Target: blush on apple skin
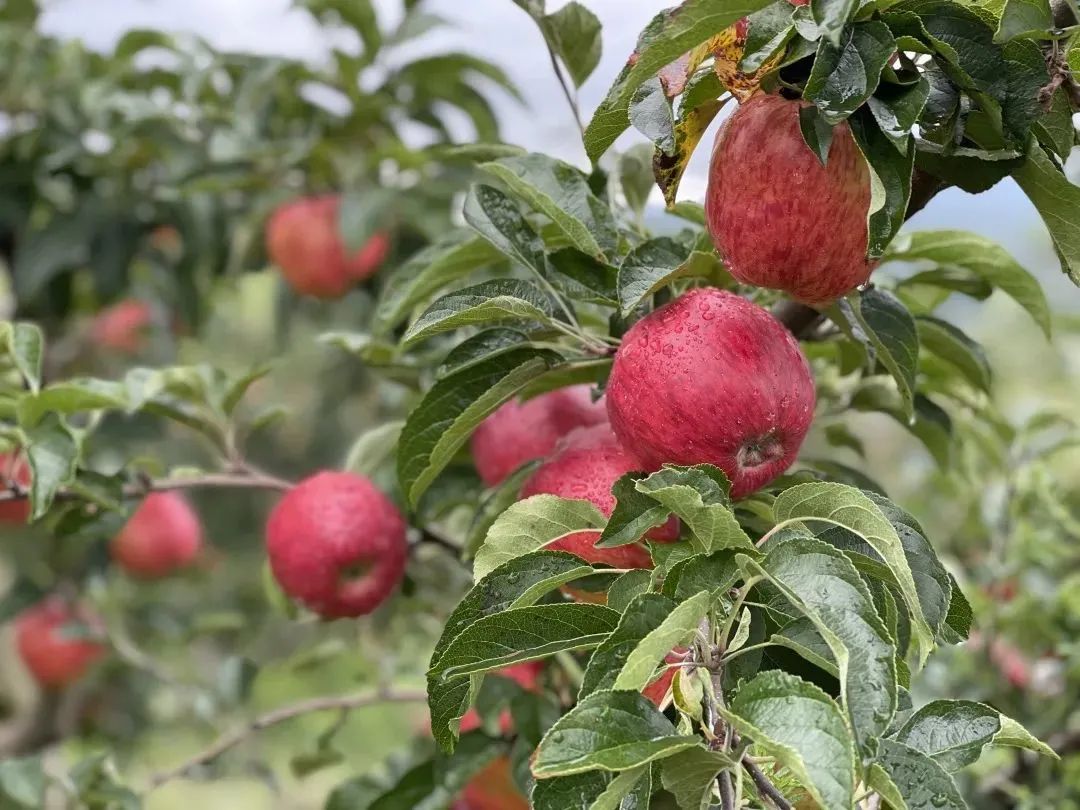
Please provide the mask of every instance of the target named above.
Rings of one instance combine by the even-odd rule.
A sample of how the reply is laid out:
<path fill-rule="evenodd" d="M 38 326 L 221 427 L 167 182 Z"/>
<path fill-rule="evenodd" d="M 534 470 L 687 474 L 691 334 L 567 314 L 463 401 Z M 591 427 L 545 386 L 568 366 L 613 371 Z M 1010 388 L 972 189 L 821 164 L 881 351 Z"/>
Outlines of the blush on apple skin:
<path fill-rule="evenodd" d="M 835 126 L 826 167 L 804 142 L 799 125 L 799 110 L 809 103 L 760 93 L 747 100 L 723 123 L 716 137 L 711 160 L 705 206 L 708 230 L 730 273 L 742 283 L 783 291 L 804 304 L 824 305 L 867 282 L 874 265 L 866 257 L 868 242 L 867 214 L 871 192 L 869 171 L 846 122 Z"/>
<path fill-rule="evenodd" d="M 732 498 L 744 497 L 772 481 L 792 464 L 812 421 L 815 404 L 815 387 L 808 363 L 793 335 L 766 310 L 731 292 L 708 288 L 693 289 L 646 316 L 627 332 L 616 355 L 605 394 L 612 427 L 624 447 L 632 448 L 636 457 L 650 472 L 667 463 L 679 465 L 711 464 L 720 468 L 730 478 Z"/>

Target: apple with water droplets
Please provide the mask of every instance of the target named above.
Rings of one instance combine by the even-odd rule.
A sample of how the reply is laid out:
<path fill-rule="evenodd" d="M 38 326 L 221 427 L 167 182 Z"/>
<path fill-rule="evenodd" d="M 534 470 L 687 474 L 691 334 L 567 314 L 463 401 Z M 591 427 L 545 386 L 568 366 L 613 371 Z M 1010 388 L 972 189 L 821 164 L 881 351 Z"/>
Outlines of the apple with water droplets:
<path fill-rule="evenodd" d="M 724 471 L 731 483 L 731 497 L 742 498 L 774 480 L 792 464 L 812 421 L 816 390 L 809 365 L 793 335 L 766 310 L 731 292 L 709 288 L 693 289 L 642 318 L 627 332 L 615 357 L 605 396 L 611 424 L 623 447 L 629 448 L 648 471 L 668 463 L 678 465 L 712 464 Z"/>

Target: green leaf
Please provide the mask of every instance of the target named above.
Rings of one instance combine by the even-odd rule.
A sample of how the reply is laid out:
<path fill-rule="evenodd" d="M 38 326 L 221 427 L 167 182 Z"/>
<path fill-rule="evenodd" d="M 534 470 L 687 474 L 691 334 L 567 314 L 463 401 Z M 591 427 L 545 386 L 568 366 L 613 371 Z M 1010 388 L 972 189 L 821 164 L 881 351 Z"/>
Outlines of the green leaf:
<path fill-rule="evenodd" d="M 576 302 L 585 302 L 598 304 L 607 307 L 614 307 L 616 303 L 616 287 L 617 269 L 573 248 L 564 248 L 549 255 L 549 280 L 570 299 Z"/>
<path fill-rule="evenodd" d="M 998 44 L 1018 37 L 1049 38 L 1048 34 L 1055 26 L 1049 0 L 1006 0 L 994 39 Z"/>
<path fill-rule="evenodd" d="M 426 301 L 439 290 L 474 271 L 492 265 L 500 256 L 488 241 L 472 236 L 463 231 L 454 231 L 417 253 L 387 277 L 372 316 L 371 330 L 375 334 L 386 334 L 408 317 L 409 312 Z"/>
<path fill-rule="evenodd" d="M 467 223 L 500 252 L 543 277 L 546 266 L 543 244 L 537 234 L 529 225 L 513 200 L 502 191 L 487 185 L 474 185 L 470 190 L 464 205 L 463 215 Z"/>
<path fill-rule="evenodd" d="M 1038 211 L 1049 231 L 1063 270 L 1074 283 L 1080 286 L 1080 186 L 1075 185 L 1067 179 L 1037 144 L 1029 148 L 1026 162 L 1012 172 L 1012 176 Z"/>
<path fill-rule="evenodd" d="M 40 388 L 42 360 L 44 352 L 44 339 L 40 328 L 34 324 L 22 322 L 0 321 L 0 350 L 7 354 L 31 391 L 36 393 Z"/>
<path fill-rule="evenodd" d="M 799 109 L 799 119 L 800 129 L 803 139 L 807 146 L 816 155 L 823 166 L 827 164 L 828 157 L 833 135 L 833 128 L 816 105 L 808 105 Z"/>
<path fill-rule="evenodd" d="M 967 805 L 949 774 L 931 758 L 910 747 L 892 740 L 882 739 L 878 757 L 878 762 L 893 788 L 890 792 L 901 797 L 904 803 L 897 810 L 967 810 Z M 883 788 L 871 782 L 872 787 L 884 794 Z"/>
<path fill-rule="evenodd" d="M 648 530 L 665 522 L 670 514 L 670 510 L 652 498 L 639 492 L 636 487 L 637 481 L 647 476 L 643 473 L 628 473 L 618 479 L 612 487 L 612 493 L 616 499 L 616 504 L 596 545 L 600 547 L 613 547 L 636 542 L 642 538 Z"/>
<path fill-rule="evenodd" d="M 537 781 L 532 794 L 532 810 L 566 810 L 572 808 L 583 810 L 642 810 L 647 807 L 652 791 L 651 769 L 647 766 L 624 771 L 614 776 L 608 772 L 594 771 Z"/>
<path fill-rule="evenodd" d="M 619 268 L 617 283 L 619 303 L 622 315 L 627 318 L 637 308 L 646 297 L 675 280 L 699 272 L 700 262 L 689 262 L 690 252 L 687 246 L 669 237 L 658 237 L 641 243 L 627 254 Z"/>
<path fill-rule="evenodd" d="M 617 674 L 612 688 L 616 690 L 642 690 L 650 683 L 657 666 L 676 647 L 685 645 L 711 607 L 712 600 L 710 591 L 703 591 L 676 606 L 660 624 L 641 639 L 629 654 Z"/>
<path fill-rule="evenodd" d="M 622 614 L 617 627 L 594 651 L 587 666 L 578 695 L 579 700 L 597 691 L 610 690 L 629 657 L 642 640 L 662 625 L 676 607 L 676 603 L 664 596 L 654 593 L 641 593 L 632 600 Z M 670 646 L 664 653 L 670 651 Z"/>
<path fill-rule="evenodd" d="M 453 638 L 428 674 L 428 692 L 433 734 L 443 750 L 452 751 L 454 744 L 450 724 L 465 712 L 474 676 L 513 664 L 548 657 L 558 652 L 597 646 L 615 627 L 619 617 L 617 613 L 601 605 L 561 603 L 508 609 L 481 617 Z"/>
<path fill-rule="evenodd" d="M 742 73 L 752 73 L 758 70 L 786 44 L 794 31 L 794 27 L 792 18 L 794 9 L 788 0 L 779 0 L 749 15 L 747 34 L 742 56 L 738 66 Z"/>
<path fill-rule="evenodd" d="M 916 635 L 919 642 L 920 662 L 925 660 L 933 644 L 933 632 L 924 614 L 917 586 L 901 540 L 895 528 L 874 500 L 853 487 L 834 483 L 823 482 L 797 485 L 782 492 L 773 503 L 773 511 L 778 522 L 810 519 L 840 526 L 856 534 L 877 552 L 895 576 L 904 599 L 915 620 Z"/>
<path fill-rule="evenodd" d="M 878 86 L 882 72 L 895 52 L 896 45 L 888 26 L 877 20 L 849 24 L 841 32 L 839 44 L 835 46 L 827 37 L 821 40 L 811 73 L 802 95 L 818 108 L 827 123 L 834 125 L 846 119 L 874 93 Z"/>
<path fill-rule="evenodd" d="M 539 21 L 546 40 L 565 65 L 576 87 L 580 87 L 593 72 L 600 60 L 602 48 L 601 23 L 591 11 L 576 0 L 572 0 L 557 11 L 544 17 Z"/>
<path fill-rule="evenodd" d="M 393 455 L 404 426 L 403 421 L 392 421 L 372 428 L 359 436 L 347 453 L 343 466 L 344 470 L 371 476 Z"/>
<path fill-rule="evenodd" d="M 595 770 L 618 771 L 633 769 L 699 745 L 698 736 L 677 736 L 675 727 L 640 692 L 600 691 L 587 696 L 557 722 L 543 738 L 537 750 L 531 771 L 538 780 Z"/>
<path fill-rule="evenodd" d="M 927 397 L 921 394 L 916 395 L 914 403 L 914 422 L 903 410 L 893 384 L 879 376 L 864 379 L 851 401 L 851 408 L 863 411 L 879 411 L 889 415 L 921 441 L 941 468 L 946 469 L 951 466 L 953 453 L 952 424 L 948 413 Z"/>
<path fill-rule="evenodd" d="M 526 281 L 515 279 L 496 279 L 483 282 L 446 295 L 438 299 L 411 325 L 402 338 L 402 345 L 406 346 L 440 333 L 471 325 L 482 325 L 510 320 L 548 324 L 556 319 L 557 305 L 545 291 Z"/>
<path fill-rule="evenodd" d="M 694 74 L 690 79 L 682 96 L 678 115 L 670 120 L 670 131 L 661 128 L 662 137 L 653 139 L 657 149 L 654 155 L 653 166 L 654 176 L 668 206 L 674 205 L 681 180 L 701 139 L 710 125 L 730 98 L 717 98 L 726 91 L 716 71 L 705 69 Z M 657 128 L 666 127 L 669 122 L 662 117 L 665 104 L 670 109 L 666 91 L 661 87 L 662 100 L 655 96 L 655 86 L 650 82 L 641 87 L 635 97 L 636 102 L 648 86 L 654 90 L 650 98 Z M 635 118 L 635 107 L 631 105 L 631 119 L 640 130 L 640 123 Z"/>
<path fill-rule="evenodd" d="M 880 128 L 870 110 L 864 108 L 848 119 L 852 134 L 870 170 L 871 178 L 871 201 L 868 211 L 868 258 L 875 259 L 881 256 L 904 222 L 910 197 L 915 148 L 896 149 L 894 140 Z"/>
<path fill-rule="evenodd" d="M 688 467 L 665 465 L 662 469 L 635 483 L 637 491 L 648 496 L 661 504 L 682 519 L 693 535 L 686 549 L 692 553 L 706 553 L 726 548 L 753 550 L 753 543 L 739 525 L 733 513 L 728 495 L 729 484 L 723 471 L 709 465 L 699 465 Z"/>
<path fill-rule="evenodd" d="M 634 93 L 645 81 L 653 77 L 660 69 L 746 15 L 768 4 L 768 0 L 687 0 L 679 6 L 656 15 L 641 33 L 634 54 L 620 73 L 588 125 L 584 137 L 587 154 L 594 162 L 611 146 L 628 125 L 628 109 Z"/>
<path fill-rule="evenodd" d="M 760 565 L 744 555 L 739 557 L 739 565 L 749 574 L 766 578 L 798 612 L 810 619 L 830 650 L 838 672 L 842 699 L 849 715 L 861 751 L 868 753 L 873 750 L 873 741 L 887 729 L 897 707 L 897 683 L 895 647 L 877 613 L 866 585 L 846 556 L 822 541 L 799 538 L 782 543 L 770 551 Z"/>
<path fill-rule="evenodd" d="M 36 394 L 30 393 L 20 399 L 17 408 L 20 423 L 26 426 L 35 425 L 46 413 L 69 414 L 102 409 L 123 410 L 129 406 L 126 386 L 122 383 L 90 378 L 72 378 L 48 386 Z"/>
<path fill-rule="evenodd" d="M 1069 93 L 1063 87 L 1059 87 L 1052 96 L 1050 109 L 1040 116 L 1033 128 L 1038 140 L 1046 149 L 1050 150 L 1063 161 L 1067 160 L 1071 152 L 1076 135 L 1072 122 L 1073 111 Z"/>
<path fill-rule="evenodd" d="M 929 262 L 944 270 L 959 268 L 973 273 L 1011 297 L 1028 312 L 1049 338 L 1050 332 L 1050 310 L 1041 286 L 1036 278 L 1026 270 L 1003 248 L 995 242 L 973 233 L 964 231 L 944 230 L 907 232 L 895 238 L 882 261 Z M 1080 194 L 1076 202 L 1080 213 Z"/>
<path fill-rule="evenodd" d="M 607 606 L 620 613 L 624 613 L 631 602 L 640 595 L 649 591 L 651 586 L 652 572 L 647 569 L 633 569 L 614 580 L 607 590 Z"/>
<path fill-rule="evenodd" d="M 73 482 L 80 453 L 80 442 L 70 427 L 57 414 L 47 413 L 37 425 L 26 431 L 27 437 L 26 453 L 32 474 L 30 488 L 31 520 L 37 520 L 47 513 L 59 489 Z"/>
<path fill-rule="evenodd" d="M 734 585 L 739 575 L 738 567 L 735 563 L 735 556 L 732 550 L 728 549 L 708 554 L 701 554 L 680 560 L 670 567 L 665 577 L 662 592 L 677 602 L 681 602 L 702 590 L 711 590 L 714 596 L 721 596 Z"/>
<path fill-rule="evenodd" d="M 651 192 L 655 184 L 652 169 L 653 148 L 644 142 L 633 145 L 619 156 L 618 175 L 622 191 L 630 208 L 639 216 L 643 215 Z"/>
<path fill-rule="evenodd" d="M 35 810 L 44 806 L 46 781 L 40 756 L 18 758 L 11 758 L 0 763 L 0 798 L 5 800 L 0 805 L 7 807 L 9 802 L 13 808 L 27 808 L 27 810 Z"/>
<path fill-rule="evenodd" d="M 843 714 L 829 696 L 818 687 L 787 673 L 774 670 L 761 673 L 740 687 L 729 707 L 718 711 L 742 734 L 750 738 L 766 753 L 773 756 L 795 775 L 823 810 L 847 810 L 853 805 L 857 768 L 855 745 Z"/>
<path fill-rule="evenodd" d="M 851 313 L 877 358 L 895 379 L 908 417 L 913 414 L 916 375 L 919 349 L 918 333 L 914 319 L 903 304 L 893 294 L 875 287 L 849 297 L 845 300 L 850 305 Z"/>
<path fill-rule="evenodd" d="M 476 556 L 474 563 L 474 578 L 479 581 L 500 566 L 519 556 L 535 551 L 562 537 L 583 530 L 599 530 L 606 523 L 603 514 L 589 501 L 564 499 L 550 494 L 540 494 L 527 498 L 512 505 L 495 520 Z"/>
<path fill-rule="evenodd" d="M 521 347 L 481 361 L 438 381 L 408 416 L 398 445 L 398 478 L 406 498 L 413 505 L 464 444 L 477 425 L 504 402 L 521 390 L 527 383 L 559 363 L 561 359 L 552 352 Z"/>
<path fill-rule="evenodd" d="M 719 751 L 714 751 L 699 746 L 681 752 L 664 760 L 661 765 L 661 778 L 664 788 L 675 796 L 678 806 L 684 810 L 709 810 L 713 805 L 713 793 L 718 775 L 723 771 L 740 767 L 729 754 Z"/>
<path fill-rule="evenodd" d="M 882 82 L 873 96 L 868 99 L 867 104 L 880 130 L 902 152 L 908 148 L 912 129 L 918 121 L 927 102 L 930 90 L 929 82 L 924 76 L 920 76 L 918 81 L 908 85 Z"/>
<path fill-rule="evenodd" d="M 912 715 L 892 738 L 932 758 L 946 771 L 955 772 L 977 761 L 987 746 L 1006 746 L 1017 747 L 1055 758 L 1057 754 L 1045 744 L 1035 738 L 1016 722 L 987 705 L 965 700 L 938 700 L 925 705 Z"/>
<path fill-rule="evenodd" d="M 488 492 L 479 505 L 470 524 L 464 547 L 465 555 L 470 558 L 474 557 L 487 535 L 490 528 L 501 514 L 519 499 L 520 492 L 524 483 L 536 468 L 539 462 L 535 460 L 523 465 L 508 476 L 494 488 Z"/>
<path fill-rule="evenodd" d="M 959 643 L 969 637 L 974 616 L 971 607 L 954 576 L 949 574 L 951 586 L 949 607 L 942 630 L 942 634 L 946 643 Z"/>
<path fill-rule="evenodd" d="M 858 6 L 858 0 L 810 0 L 809 8 L 813 21 L 817 24 L 818 33 L 835 47 L 839 47 L 842 41 L 845 28 Z"/>
<path fill-rule="evenodd" d="M 497 161 L 484 164 L 480 167 L 504 183 L 510 191 L 525 201 L 536 210 L 548 217 L 577 249 L 597 259 L 605 260 L 607 251 L 613 250 L 617 239 L 615 225 L 609 208 L 593 194 L 584 175 L 573 166 L 545 155 L 533 153 L 525 156 L 504 158 Z"/>
<path fill-rule="evenodd" d="M 572 580 L 592 574 L 594 569 L 576 556 L 561 551 L 538 551 L 514 559 L 498 567 L 479 580 L 461 600 L 446 620 L 443 632 L 432 653 L 430 666 L 434 668 L 452 640 L 472 624 L 484 616 L 533 604 L 546 594 Z"/>
<path fill-rule="evenodd" d="M 366 188 L 362 190 L 347 193 L 342 195 L 337 215 L 338 231 L 346 251 L 351 253 L 359 250 L 379 231 L 388 226 L 397 201 L 395 191 L 385 188 Z"/>
<path fill-rule="evenodd" d="M 947 322 L 927 316 L 920 316 L 916 321 L 920 345 L 933 354 L 953 365 L 973 386 L 989 393 L 991 384 L 991 369 L 982 347 L 957 328 Z"/>

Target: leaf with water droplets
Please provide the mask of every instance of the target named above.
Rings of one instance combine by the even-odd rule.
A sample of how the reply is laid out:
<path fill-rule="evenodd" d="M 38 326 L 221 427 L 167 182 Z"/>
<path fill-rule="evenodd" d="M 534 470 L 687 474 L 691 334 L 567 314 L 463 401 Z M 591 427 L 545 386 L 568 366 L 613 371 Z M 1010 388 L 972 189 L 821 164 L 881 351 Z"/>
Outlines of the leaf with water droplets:
<path fill-rule="evenodd" d="M 823 810 L 849 810 L 853 802 L 857 768 L 855 745 L 842 712 L 823 690 L 793 675 L 777 670 L 762 672 L 740 688 L 728 708 L 718 709 L 737 731 L 790 770 Z"/>
<path fill-rule="evenodd" d="M 917 750 L 894 740 L 882 739 L 876 762 L 881 768 L 872 768 L 869 773 L 871 787 L 884 795 L 902 799 L 903 803 L 897 810 L 968 810 L 968 807 L 951 776 L 933 759 Z"/>
<path fill-rule="evenodd" d="M 557 722 L 544 737 L 537 750 L 532 767 L 533 774 L 538 780 L 595 770 L 624 771 L 667 757 L 700 744 L 699 737 L 678 735 L 674 726 L 647 698 L 635 691 L 600 691 L 587 696 Z"/>

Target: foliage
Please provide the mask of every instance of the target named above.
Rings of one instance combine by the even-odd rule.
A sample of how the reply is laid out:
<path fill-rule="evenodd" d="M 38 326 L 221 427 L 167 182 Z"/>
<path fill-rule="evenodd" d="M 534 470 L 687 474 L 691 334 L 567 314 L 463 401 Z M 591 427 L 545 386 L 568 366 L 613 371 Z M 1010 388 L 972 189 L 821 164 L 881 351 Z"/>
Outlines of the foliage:
<path fill-rule="evenodd" d="M 948 808 L 987 805 L 986 763 L 1018 755 L 1015 777 L 1042 802 L 1076 801 L 1051 775 L 1057 754 L 1013 718 L 1023 709 L 960 688 L 923 706 L 920 689 L 949 649 L 982 644 L 992 659 L 997 626 L 978 622 L 987 601 L 951 571 L 941 550 L 976 568 L 988 542 L 996 575 L 1035 578 L 1076 557 L 1059 542 L 1047 560 L 1031 537 L 1076 535 L 1076 520 L 1042 462 L 1076 440 L 1070 415 L 1042 414 L 1016 428 L 994 406 L 994 376 L 982 348 L 941 311 L 954 292 L 981 300 L 1000 289 L 1050 335 L 1050 307 L 1037 281 L 997 244 L 959 231 L 899 233 L 903 220 L 947 185 L 978 193 L 1011 174 L 1046 220 L 1065 273 L 1078 279 L 1080 206 L 1061 166 L 1073 145 L 1068 57 L 1075 31 L 1029 5 L 916 0 L 893 2 L 690 0 L 655 17 L 583 134 L 591 170 L 500 144 L 493 114 L 472 80 L 479 75 L 516 94 L 499 70 L 465 53 L 423 58 L 389 71 L 373 91 L 360 79 L 389 50 L 437 22 L 410 3 L 397 31 L 382 31 L 369 3 L 310 0 L 304 4 L 323 25 L 350 28 L 360 47 L 334 51 L 328 67 L 228 53 L 150 32 L 132 32 L 107 57 L 36 34 L 31 3 L 4 6 L 5 109 L 14 117 L 1 154 L 3 252 L 11 270 L 17 317 L 0 331 L 4 361 L 0 437 L 31 465 L 30 487 L 12 482 L 0 501 L 30 501 L 32 542 L 9 551 L 13 581 L 0 604 L 5 619 L 54 590 L 80 593 L 101 613 L 119 688 L 165 684 L 205 719 L 230 709 L 249 717 L 253 687 L 283 669 L 324 671 L 329 689 L 357 670 L 373 690 L 280 709 L 142 783 L 106 755 L 81 756 L 60 779 L 42 768 L 39 739 L 23 737 L 0 769 L 0 800 L 31 808 L 51 789 L 93 807 L 139 807 L 145 790 L 203 772 L 252 734 L 313 712 L 340 710 L 342 720 L 291 740 L 291 772 L 302 779 L 349 759 L 338 739 L 350 711 L 422 697 L 408 649 L 432 650 L 426 676 L 431 735 L 375 773 L 364 768 L 330 792 L 327 808 L 448 807 L 471 778 L 502 757 L 535 808 L 705 807 Z M 703 285 L 725 288 L 772 309 L 802 340 L 817 383 L 817 414 L 807 451 L 786 475 L 737 502 L 721 469 L 703 463 L 620 477 L 610 518 L 588 502 L 541 494 L 519 501 L 521 474 L 485 492 L 464 449 L 473 431 L 503 404 L 583 382 L 602 391 L 625 330 L 673 296 Z M 142 586 L 120 579 L 107 559 L 108 541 L 138 498 L 151 490 L 215 488 L 223 512 L 238 489 L 281 490 L 291 485 L 254 463 L 268 457 L 300 475 L 323 450 L 292 441 L 285 427 L 340 411 L 337 394 L 357 387 L 370 399 L 365 428 L 329 438 L 335 460 L 378 481 L 408 515 L 413 556 L 403 594 L 356 630 L 388 657 L 356 664 L 352 639 L 339 626 L 317 628 L 242 556 L 213 589 L 134 616 L 126 603 Z M 257 236 L 283 193 L 344 190 L 339 229 L 350 248 L 384 227 L 395 233 L 393 268 L 340 304 L 341 319 L 313 317 L 321 351 L 363 367 L 362 378 L 336 375 L 303 417 L 258 410 L 271 369 L 166 361 L 103 372 L 71 349 L 71 318 L 146 285 L 193 330 L 212 322 L 206 290 L 249 283 L 238 271 L 262 269 Z M 821 312 L 801 312 L 779 294 L 738 285 L 713 251 L 697 203 L 676 200 L 681 170 L 720 107 L 760 88 L 806 98 L 805 145 L 824 157 L 833 127 L 847 121 L 873 174 L 867 253 L 881 264 L 872 283 Z M 961 547 L 932 533 L 843 456 L 865 449 L 849 427 L 853 412 L 879 413 L 901 424 L 938 464 L 941 491 L 965 503 Z M 598 62 L 600 24 L 577 2 L 552 13 L 538 0 L 516 3 L 538 23 L 561 80 L 580 87 Z M 207 450 L 176 464 L 144 458 L 114 432 L 129 424 L 193 431 Z M 641 149 L 601 161 L 618 136 L 633 125 L 654 143 L 652 170 L 672 217 L 658 234 L 645 228 Z M 601 547 L 643 544 L 655 565 L 650 571 L 612 569 L 545 546 L 580 531 L 599 533 Z M 214 660 L 214 685 L 189 661 L 193 684 L 178 680 L 129 637 L 128 622 Z M 1041 629 L 1052 640 L 1071 632 L 1076 612 L 1066 591 L 1038 600 L 1062 626 Z M 455 149 L 440 104 L 455 104 L 471 118 L 478 144 Z M 414 151 L 396 133 L 404 118 L 431 128 L 437 147 Z M 110 743 L 122 719 L 153 717 L 149 699 L 93 728 Z M 497 675 L 500 669 L 544 661 L 537 689 Z M 677 543 L 652 542 L 644 533 L 674 514 L 683 530 Z M 1000 523 L 986 517 L 978 497 L 992 481 L 1002 486 Z M 145 238 L 158 225 L 178 230 L 178 249 Z M 344 95 L 328 107 L 304 91 L 322 87 Z M 310 305 L 283 295 L 281 309 L 311 315 Z M 169 68 L 140 61 L 150 51 L 170 53 Z M 646 691 L 674 670 L 657 701 Z M 466 187 L 460 221 L 451 202 Z M 730 28 L 749 13 L 749 33 Z M 1055 727 L 1032 729 L 1056 743 Z"/>

